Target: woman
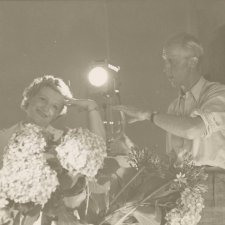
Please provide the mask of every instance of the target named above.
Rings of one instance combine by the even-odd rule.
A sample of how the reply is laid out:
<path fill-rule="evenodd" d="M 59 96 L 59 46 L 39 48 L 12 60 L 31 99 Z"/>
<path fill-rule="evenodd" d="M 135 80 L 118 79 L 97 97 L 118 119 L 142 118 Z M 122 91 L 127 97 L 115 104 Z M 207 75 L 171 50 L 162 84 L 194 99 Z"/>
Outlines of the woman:
<path fill-rule="evenodd" d="M 34 124 L 41 128 L 45 137 L 52 137 L 48 139 L 55 143 L 62 137 L 63 131 L 56 129 L 52 127 L 52 123 L 60 117 L 66 114 L 69 108 L 74 107 L 83 108 L 88 114 L 89 124 L 89 128 L 91 132 L 105 139 L 105 132 L 101 118 L 101 117 L 98 111 L 98 107 L 95 101 L 87 99 L 77 99 L 73 98 L 70 88 L 66 85 L 62 79 L 55 77 L 51 75 L 45 75 L 45 76 L 37 78 L 24 90 L 22 104 L 21 102 L 21 107 L 24 111 L 26 113 L 26 117 L 25 121 L 20 122 L 6 130 L 2 130 L 0 133 L 0 168 L 2 168 L 3 162 L 3 158 L 4 148 L 8 143 L 13 134 L 18 131 L 22 129 L 25 124 L 29 123 Z M 54 154 L 50 154 L 46 153 L 45 156 L 47 159 L 56 158 Z M 40 219 L 39 222 L 34 224 L 40 224 Z"/>
<path fill-rule="evenodd" d="M 24 90 L 22 103 L 21 104 L 21 108 L 25 111 L 26 115 L 26 122 L 30 122 L 38 125 L 42 127 L 47 132 L 53 132 L 56 136 L 62 134 L 62 131 L 57 130 L 51 126 L 54 121 L 61 116 L 66 115 L 68 108 L 77 107 L 83 108 L 87 111 L 89 119 L 89 130 L 105 139 L 105 132 L 102 121 L 101 117 L 98 111 L 98 107 L 95 101 L 87 99 L 77 99 L 73 98 L 72 94 L 69 88 L 62 79 L 49 75 L 45 75 L 45 76 L 37 78 Z M 19 129 L 22 124 L 22 122 L 0 132 L 0 169 L 2 166 L 2 159 L 4 146 L 6 146 L 10 137 L 15 131 Z"/>

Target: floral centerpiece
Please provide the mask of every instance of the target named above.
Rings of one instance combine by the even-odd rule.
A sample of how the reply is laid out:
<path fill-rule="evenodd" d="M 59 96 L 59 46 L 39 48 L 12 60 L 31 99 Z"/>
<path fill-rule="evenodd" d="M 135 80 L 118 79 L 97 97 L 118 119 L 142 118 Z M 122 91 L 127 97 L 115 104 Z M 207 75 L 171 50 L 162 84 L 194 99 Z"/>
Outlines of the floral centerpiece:
<path fill-rule="evenodd" d="M 41 211 L 49 220 L 49 212 L 51 212 L 49 223 L 51 225 L 52 214 L 59 220 L 58 225 L 65 222 L 63 218 L 67 218 L 67 224 L 71 224 L 72 220 L 76 221 L 76 217 L 69 212 L 63 200 L 64 198 L 76 195 L 78 191 L 85 189 L 86 181 L 83 186 L 77 181 L 84 180 L 78 178 L 94 177 L 103 163 L 104 158 L 106 155 L 106 148 L 103 139 L 96 135 L 85 129 L 71 129 L 67 131 L 63 137 L 56 141 L 50 140 L 51 135 L 47 135 L 41 128 L 33 124 L 23 124 L 21 128 L 13 134 L 4 150 L 3 167 L 0 171 L 0 224 L 4 224 L 9 221 L 14 220 L 18 220 L 20 225 L 20 214 L 24 217 L 29 216 L 28 222 L 24 219 L 22 224 L 32 224 L 38 217 Z M 73 183 L 68 189 L 62 188 L 62 178 L 69 173 L 68 177 L 72 177 Z M 73 179 L 76 175 L 78 179 Z M 87 197 L 85 195 L 83 200 Z"/>
<path fill-rule="evenodd" d="M 129 155 L 129 159 L 131 167 L 126 169 L 130 171 L 127 173 L 129 178 L 123 177 L 126 172 L 125 170 L 120 174 L 120 168 L 112 169 L 110 176 L 112 190 L 105 194 L 106 208 L 98 212 L 93 208 L 99 208 L 102 204 L 102 199 L 95 198 L 95 206 L 90 207 L 90 212 L 95 211 L 97 215 L 95 215 L 95 224 L 102 225 L 147 225 L 151 224 L 158 225 L 162 223 L 168 225 L 197 225 L 201 217 L 201 212 L 204 207 L 204 202 L 203 195 L 207 188 L 203 183 L 207 177 L 203 167 L 196 167 L 190 154 L 185 155 L 182 161 L 178 161 L 174 154 L 167 156 L 159 156 L 156 152 L 146 148 L 140 148 L 135 146 L 132 147 Z M 103 170 L 102 177 L 98 177 L 100 182 L 105 175 Z M 116 181 L 118 184 L 118 189 L 115 189 Z M 120 178 L 116 180 L 115 175 Z M 94 219 L 90 217 L 90 222 Z M 96 202 L 99 202 L 97 207 Z"/>
<path fill-rule="evenodd" d="M 176 191 L 180 193 L 180 197 L 176 201 L 171 209 L 167 210 L 166 216 L 165 217 L 166 221 L 166 225 L 187 225 L 185 224 L 192 225 L 197 225 L 201 218 L 201 213 L 204 207 L 204 202 L 203 195 L 207 190 L 206 184 L 204 186 L 204 180 L 208 177 L 204 172 L 204 167 L 199 168 L 199 167 L 194 166 L 194 163 L 190 154 L 186 154 L 182 162 L 176 163 L 175 162 L 174 166 L 176 173 L 176 177 L 171 184 L 170 189 Z"/>
<path fill-rule="evenodd" d="M 158 225 L 162 222 L 167 225 L 197 225 L 201 217 L 201 212 L 204 207 L 203 193 L 207 190 L 203 183 L 206 178 L 203 167 L 195 167 L 192 158 L 189 154 L 185 155 L 182 161 L 177 161 L 174 155 L 161 157 L 154 151 L 132 145 L 128 156 L 130 168 L 123 168 L 112 158 L 106 156 L 106 148 L 104 140 L 86 129 L 69 129 L 57 140 L 34 124 L 24 124 L 21 129 L 13 134 L 4 150 L 3 167 L 0 171 L 0 224 L 9 223 L 27 225 L 33 224 L 42 211 L 42 225 L 51 225 L 53 220 L 57 225 L 77 225 L 89 223 L 99 225 L 142 225 L 151 224 Z"/>

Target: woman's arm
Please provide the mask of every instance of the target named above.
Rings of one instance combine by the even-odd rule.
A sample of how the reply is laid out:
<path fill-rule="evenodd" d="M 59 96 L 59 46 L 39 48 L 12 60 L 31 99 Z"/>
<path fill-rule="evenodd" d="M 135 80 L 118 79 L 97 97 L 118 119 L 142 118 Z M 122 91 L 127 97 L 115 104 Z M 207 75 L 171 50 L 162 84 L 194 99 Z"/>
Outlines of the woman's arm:
<path fill-rule="evenodd" d="M 105 128 L 104 130 L 103 122 L 102 120 L 99 112 L 97 106 L 96 107 L 89 109 L 88 110 L 89 127 L 91 131 L 97 134 L 103 138 L 104 139 L 106 139 Z"/>
<path fill-rule="evenodd" d="M 83 109 L 87 110 L 88 116 L 89 125 L 89 129 L 94 133 L 100 136 L 104 139 L 106 138 L 105 131 L 102 119 L 101 120 L 101 116 L 98 110 L 98 106 L 96 102 L 92 100 L 88 99 L 78 99 L 73 98 L 69 99 L 66 99 L 66 104 L 69 106 L 76 106 Z"/>

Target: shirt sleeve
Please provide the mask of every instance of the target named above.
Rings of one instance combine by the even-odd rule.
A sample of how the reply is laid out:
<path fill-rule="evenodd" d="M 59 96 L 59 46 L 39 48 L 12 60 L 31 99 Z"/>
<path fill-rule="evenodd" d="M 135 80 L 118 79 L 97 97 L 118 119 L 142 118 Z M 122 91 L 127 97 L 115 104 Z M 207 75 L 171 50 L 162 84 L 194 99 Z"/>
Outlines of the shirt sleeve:
<path fill-rule="evenodd" d="M 202 119 L 205 125 L 206 129 L 203 135 L 203 137 L 208 137 L 212 135 L 212 133 L 222 130 L 225 130 L 225 88 L 222 88 L 224 89 L 217 92 L 213 91 L 212 91 L 208 94 L 203 102 L 199 108 L 194 110 L 191 114 L 192 117 L 200 116 Z"/>

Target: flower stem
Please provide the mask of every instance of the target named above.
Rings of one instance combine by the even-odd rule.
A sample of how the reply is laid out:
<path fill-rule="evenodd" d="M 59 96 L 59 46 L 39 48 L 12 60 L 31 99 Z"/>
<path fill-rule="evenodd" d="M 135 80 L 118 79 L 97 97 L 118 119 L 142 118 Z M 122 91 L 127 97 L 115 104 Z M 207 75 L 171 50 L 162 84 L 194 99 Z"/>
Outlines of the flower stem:
<path fill-rule="evenodd" d="M 172 182 L 170 181 L 168 182 L 158 189 L 153 192 L 145 198 L 139 202 L 136 206 L 132 207 L 132 209 L 128 212 L 120 219 L 118 220 L 116 224 L 113 225 L 119 225 L 130 215 L 140 206 L 148 200 L 152 198 L 157 192 L 159 192 L 169 185 Z M 98 225 L 102 225 L 106 220 L 101 223 Z"/>
<path fill-rule="evenodd" d="M 90 195 L 89 186 L 88 182 L 86 188 L 87 192 L 87 196 L 86 205 L 85 212 L 85 216 L 87 216 L 89 204 Z"/>
<path fill-rule="evenodd" d="M 120 219 L 115 225 L 119 225 L 130 215 L 141 205 L 151 198 L 152 197 L 158 192 L 162 190 L 166 187 L 172 182 L 170 181 L 168 182 L 158 189 L 154 191 L 154 192 L 149 195 L 144 199 L 141 201 L 140 202 L 138 205 L 133 208 Z"/>
<path fill-rule="evenodd" d="M 124 220 L 137 209 L 137 206 L 133 208 L 126 214 L 118 221 L 117 222 L 115 225 L 121 225 L 119 224 L 123 223 Z"/>
<path fill-rule="evenodd" d="M 148 200 L 152 198 L 157 192 L 159 192 L 169 185 L 170 185 L 172 181 L 170 181 L 168 182 L 159 188 L 157 189 L 149 195 L 144 199 L 141 201 L 139 205 L 143 204 L 144 203 Z"/>
<path fill-rule="evenodd" d="M 118 192 L 118 193 L 114 198 L 110 204 L 110 206 L 113 204 L 124 191 L 138 176 L 142 173 L 145 168 L 146 167 L 142 167 L 132 179 L 121 189 L 122 190 Z"/>

